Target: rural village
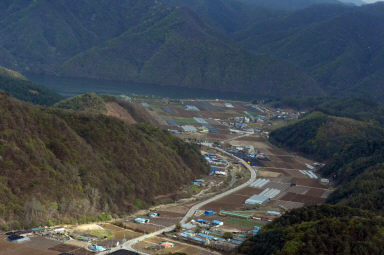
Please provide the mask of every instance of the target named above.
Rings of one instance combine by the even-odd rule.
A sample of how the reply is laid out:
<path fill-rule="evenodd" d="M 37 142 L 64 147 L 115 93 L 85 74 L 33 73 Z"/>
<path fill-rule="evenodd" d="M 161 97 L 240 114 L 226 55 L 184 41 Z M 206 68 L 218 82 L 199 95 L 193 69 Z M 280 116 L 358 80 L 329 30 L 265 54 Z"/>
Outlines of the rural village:
<path fill-rule="evenodd" d="M 276 109 L 265 106 L 262 102 L 255 104 L 235 101 L 213 100 L 183 100 L 122 95 L 120 97 L 144 108 L 158 123 L 160 127 L 187 141 L 201 145 L 201 153 L 212 171 L 206 176 L 197 176 L 191 183 L 172 194 L 158 198 L 159 204 L 152 208 L 139 211 L 134 214 L 121 219 L 108 219 L 104 222 L 72 226 L 37 226 L 31 229 L 22 229 L 0 234 L 0 254 L 8 249 L 12 249 L 14 254 L 49 255 L 128 254 L 170 254 L 174 253 L 197 254 L 231 254 L 236 252 L 240 244 L 249 237 L 257 234 L 264 225 L 288 211 L 309 204 L 322 204 L 332 191 L 330 180 L 320 178 L 316 172 L 322 164 L 273 146 L 268 141 L 269 134 L 272 130 L 296 120 L 304 113 L 286 109 Z"/>

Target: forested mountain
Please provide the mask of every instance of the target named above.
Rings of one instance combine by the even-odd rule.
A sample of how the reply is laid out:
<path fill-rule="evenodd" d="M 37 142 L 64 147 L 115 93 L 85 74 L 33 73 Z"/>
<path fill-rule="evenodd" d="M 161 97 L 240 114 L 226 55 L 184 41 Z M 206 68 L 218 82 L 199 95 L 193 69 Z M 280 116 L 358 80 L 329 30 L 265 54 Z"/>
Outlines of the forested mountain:
<path fill-rule="evenodd" d="M 317 6 L 295 12 L 287 16 L 263 23 L 258 24 L 240 33 L 237 39 L 247 48 L 259 53 L 269 54 L 289 60 L 299 65 L 321 85 L 325 91 L 333 95 L 351 95 L 369 97 L 378 101 L 383 101 L 383 70 L 384 34 L 382 28 L 384 24 L 384 3 L 379 3 L 360 7 L 351 7 L 330 5 L 326 6 Z"/>
<path fill-rule="evenodd" d="M 283 0 L 285 1 L 279 0 L 241 0 L 241 1 L 250 5 L 265 7 L 273 9 L 286 10 L 296 10 L 305 8 L 313 5 L 330 4 L 341 4 L 341 1 L 335 0 Z"/>
<path fill-rule="evenodd" d="M 36 104 L 45 105 L 51 105 L 57 102 L 63 98 L 63 97 L 52 91 L 46 88 L 33 83 L 29 81 L 22 75 L 14 71 L 1 67 L 0 68 L 0 90 L 8 93 L 13 96 L 21 100 Z"/>
<path fill-rule="evenodd" d="M 317 108 L 329 113 L 336 113 L 339 117 L 328 115 L 322 112 L 313 112 L 296 123 L 273 131 L 270 137 L 271 142 L 325 162 L 325 166 L 320 169 L 320 174 L 328 178 L 338 187 L 328 198 L 326 202 L 337 206 L 326 205 L 306 207 L 289 212 L 264 228 L 261 233 L 243 244 L 241 251 L 245 253 L 257 255 L 278 254 L 383 254 L 384 207 L 384 131 L 382 127 L 381 116 L 382 107 L 365 101 L 348 99 L 345 104 L 342 100 L 324 102 Z M 369 109 L 379 109 L 377 121 L 374 113 L 364 116 L 364 111 Z M 363 108 L 355 115 L 350 113 L 359 106 Z M 352 105 L 356 101 L 356 108 Z"/>
<path fill-rule="evenodd" d="M 155 196 L 172 193 L 202 174 L 207 173 L 208 169 L 198 149 L 193 145 L 187 144 L 165 132 L 144 124 L 128 125 L 122 120 L 102 114 L 62 110 L 55 108 L 42 108 L 18 101 L 3 93 L 0 97 L 0 224 L 2 228 L 12 227 L 17 229 L 32 225 L 45 224 L 49 221 L 57 223 L 84 222 L 97 219 L 101 213 L 121 215 L 153 204 Z"/>
<path fill-rule="evenodd" d="M 338 206 L 320 205 L 322 206 L 313 206 L 292 210 L 265 227 L 262 232 L 245 242 L 240 249 L 242 253 L 256 255 L 268 255 L 272 254 L 281 255 L 301 255 L 338 254 L 383 255 L 384 245 L 382 241 L 384 237 L 384 218 L 358 209 L 353 209 L 348 207 Z"/>
<path fill-rule="evenodd" d="M 256 4 L 257 1 L 235 0 L 201 0 L 197 1 L 181 0 L 164 0 L 169 4 L 174 6 L 187 7 L 191 9 L 205 21 L 212 26 L 225 33 L 233 33 L 244 29 L 256 23 L 264 22 L 270 19 L 278 17 L 287 13 L 286 10 L 270 8 L 266 8 Z"/>
<path fill-rule="evenodd" d="M 238 0 L 202 0 L 196 1 L 156 0 L 68 1 L 20 0 L 2 2 L 0 14 L 0 64 L 20 71 L 64 76 L 139 82 L 151 84 L 213 89 L 246 93 L 261 97 L 306 96 L 323 95 L 368 97 L 380 101 L 384 100 L 384 92 L 382 87 L 384 68 L 382 59 L 384 50 L 384 33 L 381 29 L 384 25 L 384 3 L 359 6 L 344 4 L 335 0 Z"/>
<path fill-rule="evenodd" d="M 300 69 L 286 61 L 264 55 L 257 55 L 244 50 L 210 26 L 205 23 L 193 12 L 188 8 L 171 6 L 159 1 L 152 0 L 94 1 L 89 0 L 49 1 L 39 0 L 35 1 L 22 0 L 4 2 L 0 18 L 0 56 L 0 63 L 24 72 L 56 74 L 64 76 L 131 81 L 161 85 L 180 86 L 226 90 L 262 95 L 274 94 L 278 95 L 287 94 L 312 95 L 322 92 L 313 79 L 303 73 Z"/>
<path fill-rule="evenodd" d="M 358 98 L 342 98 L 342 99 L 335 97 L 307 97 L 305 98 L 284 98 L 277 100 L 273 100 L 269 102 L 273 107 L 280 108 L 284 108 L 286 107 L 295 109 L 301 111 L 319 111 L 326 114 L 341 117 L 345 117 L 367 122 L 384 127 L 384 107 L 383 105 L 368 99 Z"/>
<path fill-rule="evenodd" d="M 324 176 L 331 179 L 335 184 L 339 185 L 335 192 L 332 193 L 328 199 L 328 203 L 340 203 L 374 211 L 384 215 L 384 178 L 380 177 L 384 174 L 383 162 L 384 164 L 384 129 L 375 122 L 368 123 L 348 118 L 331 116 L 320 112 L 314 112 L 298 122 L 289 126 L 276 130 L 271 133 L 271 142 L 276 144 L 326 162 L 326 166 L 321 169 L 320 173 Z"/>
<path fill-rule="evenodd" d="M 127 124 L 144 123 L 153 126 L 159 126 L 158 122 L 140 105 L 129 102 L 128 101 L 119 99 L 113 96 L 105 95 L 98 95 L 94 93 L 85 93 L 77 96 L 62 100 L 53 105 L 53 107 L 62 109 L 71 110 L 78 112 L 93 113 L 103 114 L 108 116 L 112 116 L 122 120 Z"/>

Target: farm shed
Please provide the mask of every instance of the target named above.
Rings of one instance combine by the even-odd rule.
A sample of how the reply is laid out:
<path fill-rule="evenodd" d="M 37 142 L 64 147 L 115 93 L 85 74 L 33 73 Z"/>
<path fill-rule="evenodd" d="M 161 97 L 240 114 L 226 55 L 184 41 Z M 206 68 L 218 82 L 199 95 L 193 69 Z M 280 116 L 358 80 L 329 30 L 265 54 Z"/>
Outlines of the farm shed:
<path fill-rule="evenodd" d="M 220 226 L 224 225 L 225 224 L 221 221 L 217 220 L 213 220 L 212 223 L 213 225 Z"/>
<path fill-rule="evenodd" d="M 265 196 L 261 195 L 254 195 L 252 196 L 245 201 L 245 204 L 248 205 L 259 205 L 264 204 L 267 200 L 268 202 L 269 198 Z"/>
<path fill-rule="evenodd" d="M 137 223 L 149 223 L 150 220 L 149 219 L 141 218 L 136 218 L 134 221 Z"/>

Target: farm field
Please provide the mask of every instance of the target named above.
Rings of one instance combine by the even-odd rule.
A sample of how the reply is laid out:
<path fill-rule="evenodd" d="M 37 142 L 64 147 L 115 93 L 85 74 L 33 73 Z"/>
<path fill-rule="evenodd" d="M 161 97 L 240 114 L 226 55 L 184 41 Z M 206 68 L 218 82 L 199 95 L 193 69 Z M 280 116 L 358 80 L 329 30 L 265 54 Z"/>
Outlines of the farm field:
<path fill-rule="evenodd" d="M 59 253 L 60 252 L 51 251 L 44 249 L 37 248 L 25 245 L 26 244 L 14 244 L 7 241 L 0 240 L 0 255 L 58 255 Z"/>
<path fill-rule="evenodd" d="M 220 253 L 215 252 L 202 248 L 198 246 L 185 243 L 160 237 L 155 237 L 147 239 L 146 240 L 134 246 L 134 248 L 140 251 L 144 252 L 148 254 L 166 254 L 179 252 L 182 253 L 190 254 L 209 255 L 220 254 Z M 159 244 L 165 241 L 170 242 L 174 244 L 176 245 L 172 248 L 159 248 Z"/>
<path fill-rule="evenodd" d="M 77 246 L 65 244 L 62 243 L 50 248 L 49 249 L 49 250 L 54 251 L 61 253 L 70 253 L 74 255 L 91 255 L 96 254 L 85 249 Z"/>

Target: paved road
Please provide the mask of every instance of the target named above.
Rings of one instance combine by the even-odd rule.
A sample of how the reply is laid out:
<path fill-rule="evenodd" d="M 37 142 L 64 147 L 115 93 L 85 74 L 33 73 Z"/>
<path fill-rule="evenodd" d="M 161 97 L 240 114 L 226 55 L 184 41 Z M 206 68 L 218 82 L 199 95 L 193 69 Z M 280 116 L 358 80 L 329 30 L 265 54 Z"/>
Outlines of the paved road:
<path fill-rule="evenodd" d="M 238 191 L 248 186 L 256 180 L 256 173 L 254 169 L 248 164 L 243 160 L 219 148 L 214 148 L 224 154 L 236 159 L 251 172 L 251 178 L 247 182 L 241 185 L 227 191 L 223 193 L 217 195 L 195 205 L 189 209 L 189 210 L 180 222 L 182 224 L 187 223 L 188 219 L 194 215 L 197 210 L 206 205 Z M 127 250 L 138 252 L 139 254 L 148 255 L 148 254 L 138 251 L 133 248 L 133 245 L 152 237 L 162 234 L 164 232 L 169 232 L 175 229 L 176 225 L 172 225 L 161 230 L 132 239 L 123 244 L 122 247 Z M 119 248 L 115 248 L 108 252 L 98 253 L 101 254 L 107 254 L 114 251 L 121 249 Z"/>
<path fill-rule="evenodd" d="M 251 134 L 245 134 L 243 135 L 242 135 L 234 137 L 224 140 L 220 141 L 221 144 L 222 142 L 222 144 L 233 140 L 240 139 L 240 138 L 249 136 Z"/>

